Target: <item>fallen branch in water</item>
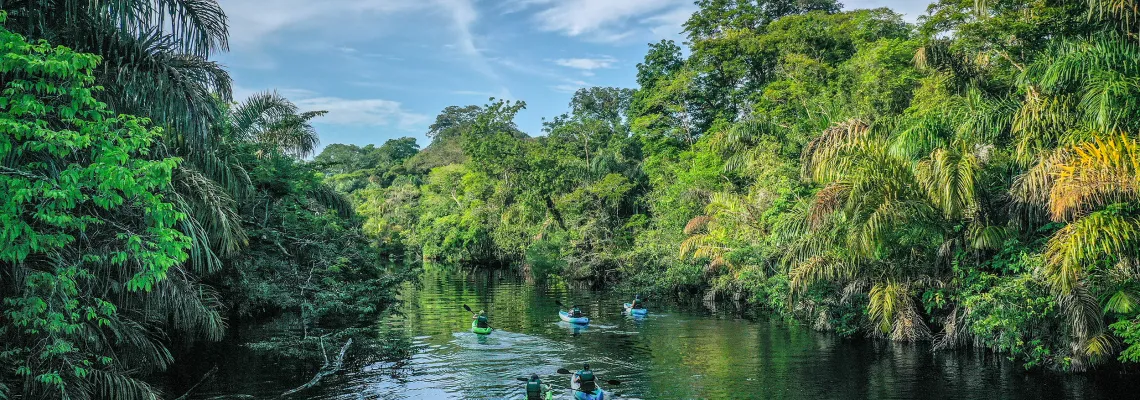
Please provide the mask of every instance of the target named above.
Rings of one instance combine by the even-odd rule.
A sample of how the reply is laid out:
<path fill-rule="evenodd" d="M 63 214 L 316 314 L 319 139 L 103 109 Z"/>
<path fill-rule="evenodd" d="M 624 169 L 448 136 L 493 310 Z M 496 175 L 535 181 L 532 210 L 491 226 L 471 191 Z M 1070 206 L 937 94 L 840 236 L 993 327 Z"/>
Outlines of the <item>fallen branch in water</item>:
<path fill-rule="evenodd" d="M 342 347 L 337 358 L 336 357 L 335 362 L 330 365 L 326 359 L 326 363 L 314 377 L 307 383 L 301 386 L 283 393 L 280 397 L 285 397 L 317 385 L 322 379 L 339 371 L 343 366 L 343 361 L 348 349 L 352 342 L 351 337 Z"/>
<path fill-rule="evenodd" d="M 174 400 L 184 400 L 189 399 L 189 396 L 201 385 L 212 378 L 218 371 L 218 367 L 216 364 L 212 369 L 207 372 L 196 384 L 191 387 L 181 396 Z"/>

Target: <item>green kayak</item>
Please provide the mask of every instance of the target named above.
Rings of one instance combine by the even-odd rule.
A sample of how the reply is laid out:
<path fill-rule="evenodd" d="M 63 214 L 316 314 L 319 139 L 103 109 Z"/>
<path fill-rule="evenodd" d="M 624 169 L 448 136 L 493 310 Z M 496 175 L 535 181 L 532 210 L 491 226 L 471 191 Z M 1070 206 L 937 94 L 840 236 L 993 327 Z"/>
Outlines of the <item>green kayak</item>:
<path fill-rule="evenodd" d="M 486 335 L 490 334 L 493 330 L 493 328 L 489 327 L 489 326 L 485 328 L 479 328 L 478 325 L 477 321 L 472 321 L 472 324 L 471 329 L 474 333 L 482 335 Z"/>

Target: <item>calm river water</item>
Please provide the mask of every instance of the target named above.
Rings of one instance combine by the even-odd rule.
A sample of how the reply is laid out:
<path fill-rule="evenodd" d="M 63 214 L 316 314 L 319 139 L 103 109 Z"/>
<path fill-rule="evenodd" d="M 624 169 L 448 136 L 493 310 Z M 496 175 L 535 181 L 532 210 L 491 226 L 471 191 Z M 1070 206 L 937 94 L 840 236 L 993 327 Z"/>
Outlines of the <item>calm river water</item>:
<path fill-rule="evenodd" d="M 568 378 L 555 373 L 558 368 L 576 369 L 587 361 L 601 378 L 624 381 L 620 386 L 605 387 L 622 399 L 1110 399 L 1140 398 L 1140 376 L 1104 371 L 1078 376 L 1026 371 L 1001 356 L 973 351 L 932 353 L 926 345 L 896 345 L 879 341 L 841 338 L 780 321 L 729 309 L 650 302 L 650 315 L 639 319 L 623 315 L 621 303 L 627 299 L 591 291 L 529 285 L 502 273 L 472 273 L 454 269 L 427 267 L 419 282 L 403 290 L 402 316 L 380 322 L 387 328 L 402 331 L 411 339 L 416 352 L 397 368 L 387 362 L 357 366 L 328 380 L 297 398 L 342 399 L 523 399 L 517 378 L 536 373 L 556 384 L 568 387 Z M 276 377 L 277 367 L 245 359 L 224 364 L 219 380 L 195 395 L 199 399 L 237 392 L 267 399 L 308 380 L 304 377 Z M 556 300 L 579 304 L 593 320 L 586 329 L 558 321 Z M 486 310 L 496 331 L 485 338 L 469 332 L 471 315 L 462 309 L 463 304 Z M 571 399 L 567 389 L 558 398 Z M 234 352 L 233 358 L 245 358 L 242 352 Z"/>

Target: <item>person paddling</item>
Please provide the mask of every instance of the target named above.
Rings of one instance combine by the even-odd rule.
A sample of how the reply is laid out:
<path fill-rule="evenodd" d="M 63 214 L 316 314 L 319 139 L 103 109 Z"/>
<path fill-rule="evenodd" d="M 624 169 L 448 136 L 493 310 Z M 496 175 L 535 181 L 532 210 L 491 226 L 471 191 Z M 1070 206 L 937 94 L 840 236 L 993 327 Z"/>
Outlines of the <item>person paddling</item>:
<path fill-rule="evenodd" d="M 473 318 L 476 322 L 478 328 L 484 329 L 489 327 L 489 323 L 488 319 L 484 310 L 480 310 L 477 315 L 473 315 Z"/>
<path fill-rule="evenodd" d="M 644 307 L 643 303 L 640 297 L 640 295 L 635 295 L 635 299 L 631 302 L 631 309 L 643 309 Z"/>
<path fill-rule="evenodd" d="M 583 369 L 574 374 L 571 380 L 571 389 L 589 394 L 593 394 L 597 388 L 595 377 L 588 363 L 583 365 Z"/>
<path fill-rule="evenodd" d="M 572 307 L 569 313 L 571 317 L 575 318 L 579 318 L 583 317 L 583 315 L 581 309 L 577 306 L 573 306 L 575 307 Z"/>
<path fill-rule="evenodd" d="M 544 385 L 537 374 L 532 374 L 532 375 L 526 384 L 526 392 L 527 400 L 543 400 L 544 392 L 549 391 L 548 387 Z"/>

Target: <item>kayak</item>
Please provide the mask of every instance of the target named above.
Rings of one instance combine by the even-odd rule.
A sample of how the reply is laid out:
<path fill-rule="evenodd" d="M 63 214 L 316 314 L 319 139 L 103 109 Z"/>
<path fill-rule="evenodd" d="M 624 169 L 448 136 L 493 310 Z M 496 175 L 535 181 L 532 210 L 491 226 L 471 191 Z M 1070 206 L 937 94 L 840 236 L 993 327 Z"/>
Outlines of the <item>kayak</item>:
<path fill-rule="evenodd" d="M 574 398 L 577 400 L 605 400 L 609 398 L 606 393 L 602 388 L 598 387 L 593 393 L 587 393 L 579 391 L 574 390 Z"/>
<path fill-rule="evenodd" d="M 605 391 L 599 386 L 595 384 L 595 390 L 591 393 L 580 391 L 576 388 L 581 387 L 576 383 L 577 374 L 574 374 L 571 380 L 571 390 L 572 388 L 575 400 L 604 400 L 608 398 Z"/>
<path fill-rule="evenodd" d="M 576 318 L 570 317 L 569 313 L 565 311 L 560 310 L 559 313 L 561 320 L 572 323 L 579 324 L 589 324 L 589 317 L 582 317 Z"/>
<path fill-rule="evenodd" d="M 637 316 L 642 316 L 647 315 L 649 309 L 645 308 L 631 309 L 631 303 L 624 303 L 624 308 L 629 314 Z"/>
<path fill-rule="evenodd" d="M 472 321 L 472 324 L 471 329 L 474 333 L 482 335 L 486 335 L 490 334 L 493 330 L 493 328 L 489 327 L 483 328 L 479 328 L 478 325 L 477 321 Z"/>

